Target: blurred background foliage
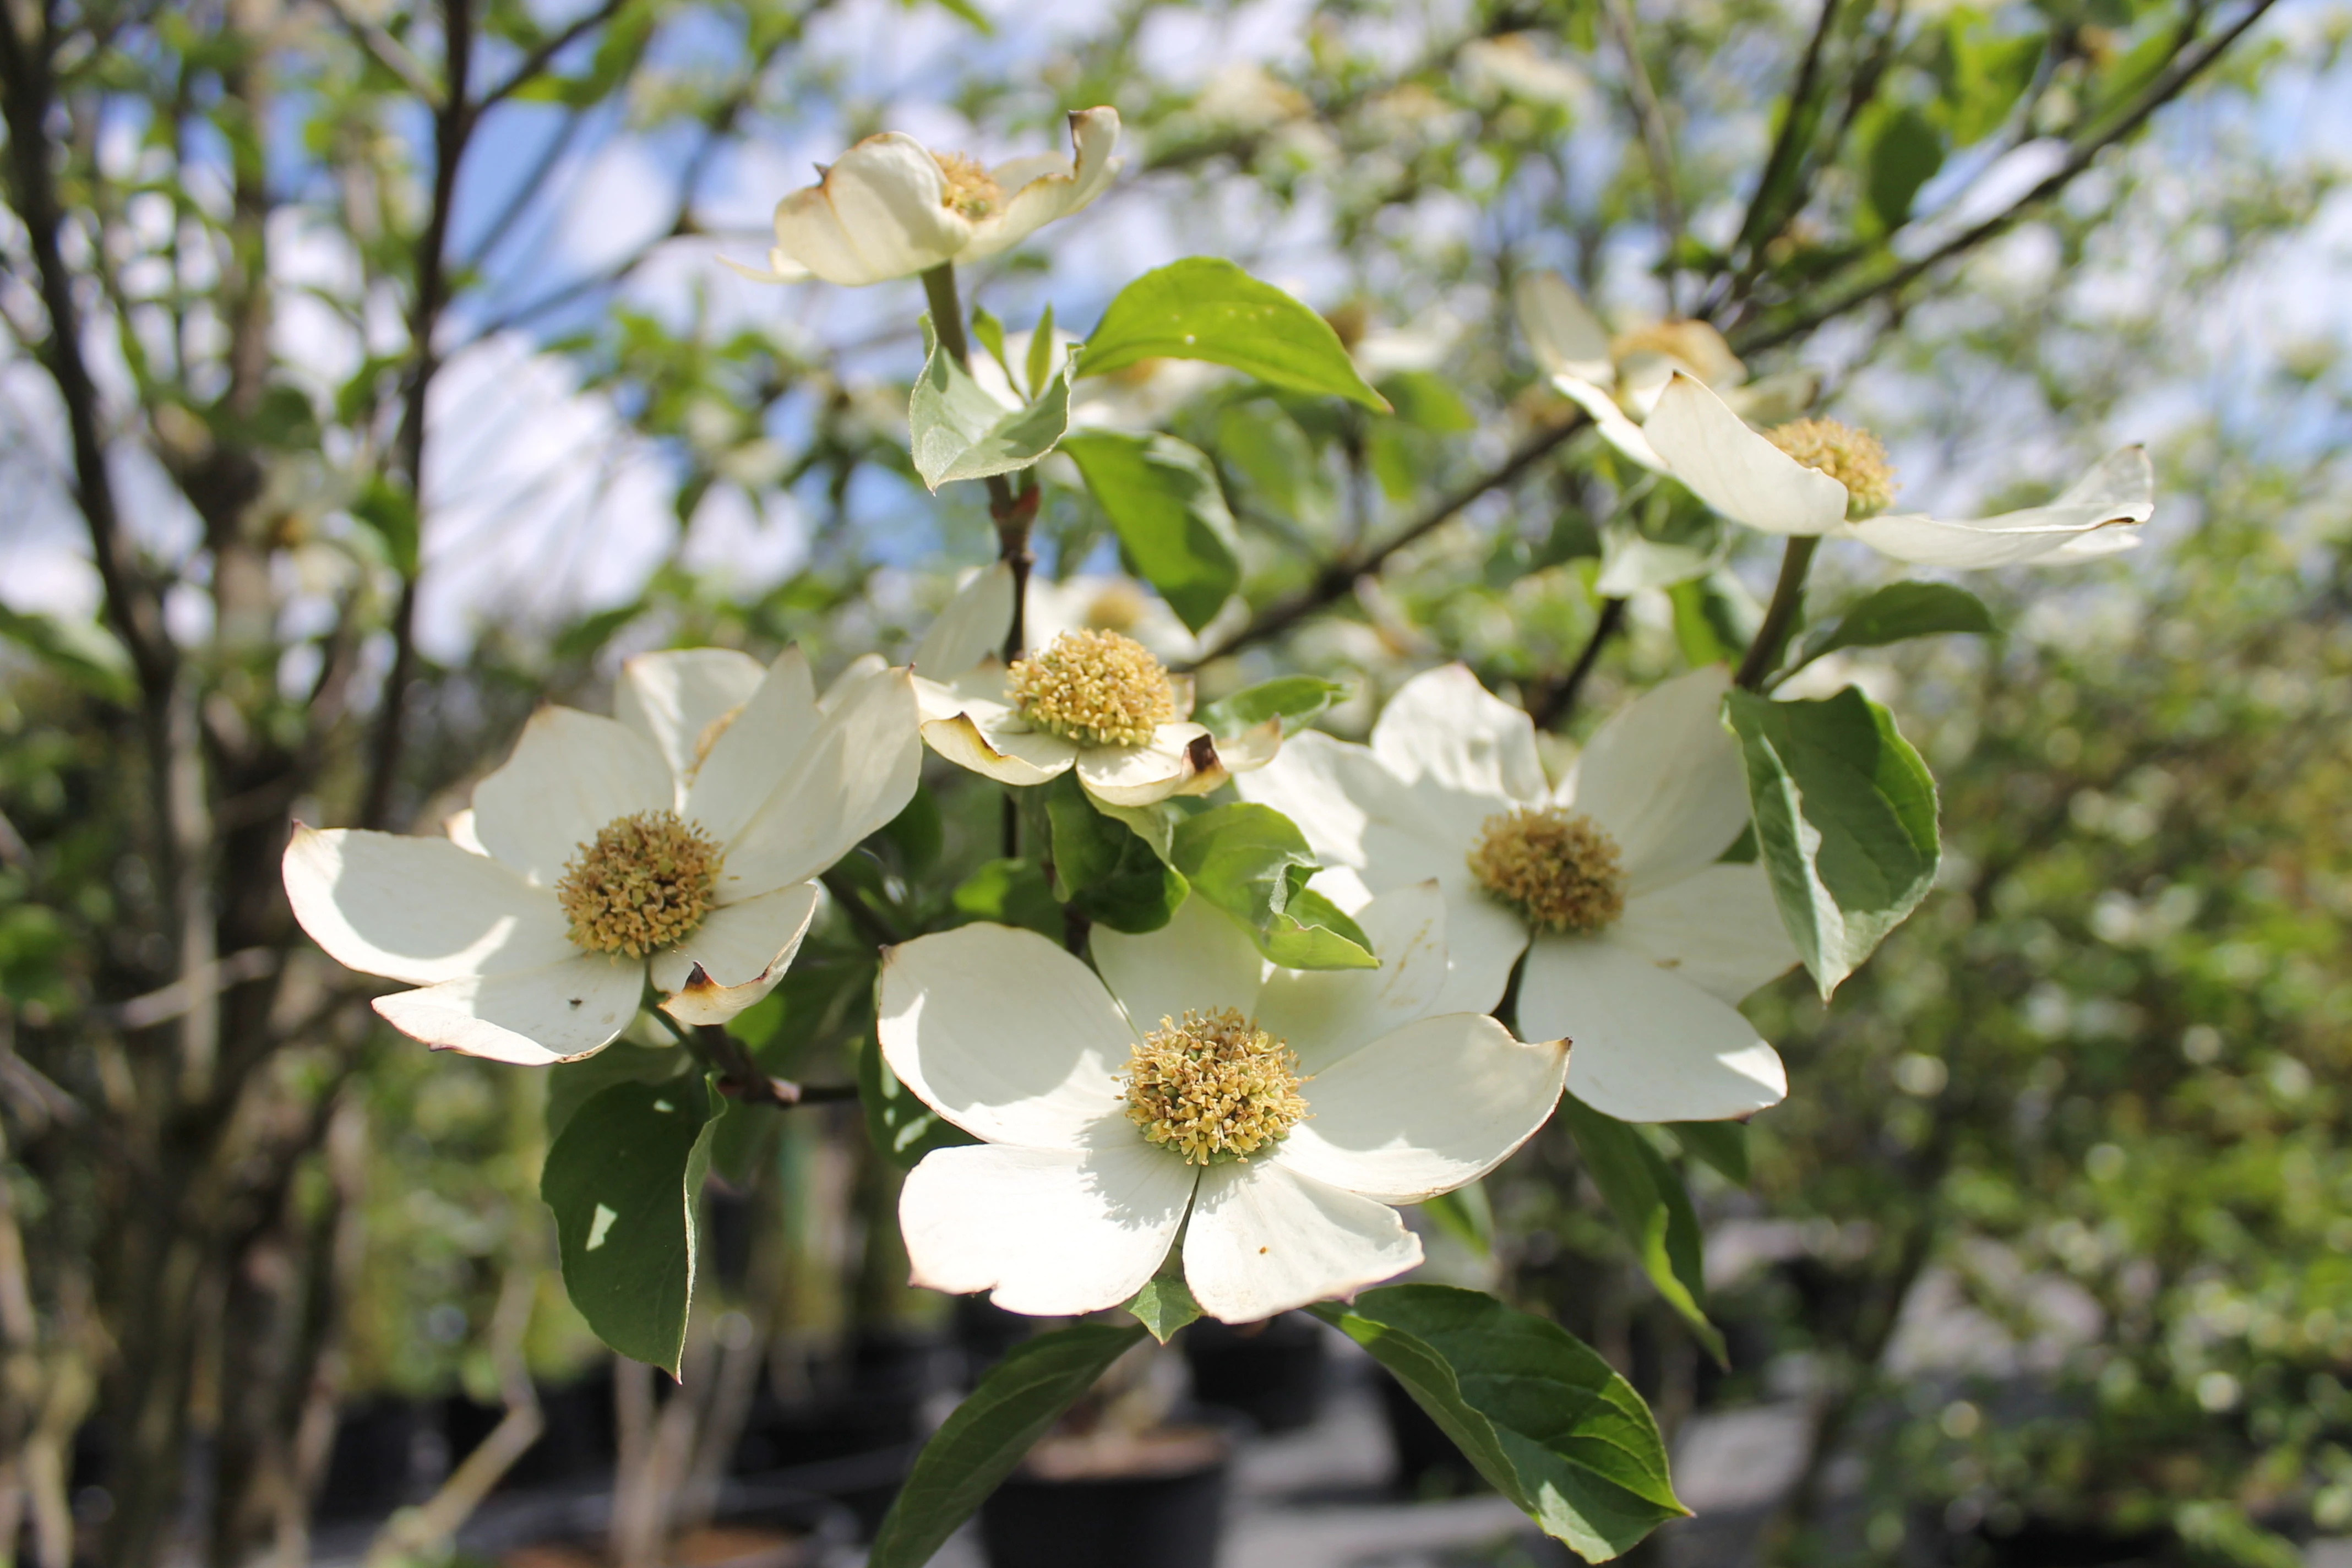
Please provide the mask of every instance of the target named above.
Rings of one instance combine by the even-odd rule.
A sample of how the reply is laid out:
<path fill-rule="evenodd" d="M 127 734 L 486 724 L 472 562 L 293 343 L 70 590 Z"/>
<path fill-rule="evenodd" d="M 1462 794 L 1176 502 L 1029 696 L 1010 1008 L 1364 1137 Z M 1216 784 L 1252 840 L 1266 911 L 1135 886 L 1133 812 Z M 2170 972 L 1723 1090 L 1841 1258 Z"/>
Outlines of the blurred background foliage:
<path fill-rule="evenodd" d="M 1554 762 L 1628 690 L 1739 645 L 1772 563 L 1575 428 L 1512 325 L 1508 279 L 1559 267 L 1622 330 L 1684 314 L 1716 323 L 1754 374 L 1808 370 L 1827 408 L 1886 436 L 1913 502 L 1951 512 L 2039 499 L 2112 444 L 2150 442 L 2162 500 L 2147 548 L 2103 563 L 1979 581 L 2005 635 L 1827 661 L 1806 678 L 1887 696 L 1942 781 L 1943 887 L 1826 1011 L 1791 981 L 1755 1005 L 1791 1065 L 1791 1098 L 1755 1123 L 1746 1186 L 1688 1161 L 1732 1366 L 1717 1372 L 1630 1262 L 1560 1131 L 1490 1182 L 1502 1288 L 1585 1332 L 1677 1424 L 1702 1409 L 1782 1405 L 1811 1440 L 1766 1539 L 1783 1562 L 2285 1563 L 2312 1537 L 2352 1534 L 2352 621 L 2347 621 L 2347 12 L 2322 0 L 2040 0 L 1996 5 L 1515 0 L 911 7 L 887 0 L 41 2 L 5 8 L 0 576 L 0 1530 L 44 1562 L 300 1559 L 341 1411 L 452 1394 L 518 1433 L 576 1418 L 546 1395 L 601 1356 L 562 1298 L 535 1178 L 549 1124 L 592 1083 L 669 1070 L 653 1049 L 541 1076 L 425 1054 L 374 1026 L 362 991 L 300 945 L 276 887 L 289 820 L 433 830 L 542 700 L 602 707 L 620 657 L 675 644 L 899 656 L 992 538 L 976 486 L 924 496 L 905 455 L 905 390 L 920 356 L 915 288 L 757 289 L 713 261 L 758 254 L 767 205 L 855 137 L 887 126 L 992 155 L 1053 143 L 1061 110 L 1107 101 L 1127 117 L 1126 180 L 1086 215 L 965 279 L 1017 341 L 1049 304 L 1069 331 L 1146 264 L 1227 254 L 1324 310 L 1394 416 L 1161 369 L 1090 384 L 1097 419 L 1170 428 L 1212 455 L 1241 531 L 1243 593 L 1198 638 L 1123 577 L 1111 530 L 1069 472 L 1045 468 L 1039 620 L 1130 629 L 1218 691 L 1290 668 L 1349 681 L 1330 727 L 1357 735 L 1407 674 L 1458 658 L 1559 731 Z M 700 1436 L 661 1461 L 673 1480 L 724 1461 L 749 1401 L 821 1394 L 872 1344 L 938 1333 L 947 1304 L 907 1290 L 892 1219 L 897 1170 L 852 1107 L 730 1122 L 710 1223 L 721 1294 L 695 1321 Z M 1055 921 L 1034 867 L 998 860 L 996 799 L 950 770 L 855 863 L 780 996 L 736 1026 L 772 1071 L 840 1083 L 858 1069 L 875 941 L 967 919 Z M 1826 607 L 1881 581 L 1880 563 L 1830 552 L 1811 593 Z M 653 1396 L 623 1368 L 612 1403 L 646 1466 Z"/>

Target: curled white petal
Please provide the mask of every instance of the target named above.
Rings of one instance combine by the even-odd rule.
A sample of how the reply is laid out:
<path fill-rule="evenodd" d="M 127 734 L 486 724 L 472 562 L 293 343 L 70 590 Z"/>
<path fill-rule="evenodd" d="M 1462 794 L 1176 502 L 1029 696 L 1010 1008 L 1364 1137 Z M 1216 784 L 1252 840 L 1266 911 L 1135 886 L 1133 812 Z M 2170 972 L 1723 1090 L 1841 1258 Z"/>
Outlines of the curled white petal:
<path fill-rule="evenodd" d="M 1715 392 L 1689 375 L 1675 374 L 1643 427 L 1643 434 L 1673 475 L 1715 510 L 1735 521 L 1769 533 L 1795 536 L 1819 535 L 1838 530 L 1845 519 L 1850 497 L 1837 479 L 1796 461 L 1739 419 Z"/>

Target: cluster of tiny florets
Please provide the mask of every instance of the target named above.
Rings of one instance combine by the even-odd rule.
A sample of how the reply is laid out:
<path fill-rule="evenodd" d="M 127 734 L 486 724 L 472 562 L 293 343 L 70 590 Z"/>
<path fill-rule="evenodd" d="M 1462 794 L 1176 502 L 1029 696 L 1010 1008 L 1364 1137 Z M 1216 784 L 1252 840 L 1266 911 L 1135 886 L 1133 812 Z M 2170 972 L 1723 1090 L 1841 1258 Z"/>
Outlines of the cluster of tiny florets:
<path fill-rule="evenodd" d="M 1008 691 L 1023 717 L 1037 729 L 1082 745 L 1141 745 L 1150 742 L 1158 726 L 1177 718 L 1174 691 L 1164 668 L 1150 653 L 1129 637 L 1110 631 L 1074 630 L 1062 633 L 1043 653 L 1013 662 L 1008 672 Z"/>
<path fill-rule="evenodd" d="M 1858 520 L 1878 514 L 1893 500 L 1896 489 L 1895 476 L 1881 441 L 1874 434 L 1834 420 L 1806 418 L 1781 425 L 1765 432 L 1767 438 L 1799 463 L 1826 474 L 1843 484 L 1849 494 L 1848 518 Z"/>
<path fill-rule="evenodd" d="M 589 951 L 640 957 L 677 943 L 698 926 L 711 907 L 712 892 L 722 862 L 719 846 L 698 826 L 667 810 L 622 816 L 602 828 L 592 842 L 582 844 L 566 866 L 555 889 L 574 944 Z"/>
<path fill-rule="evenodd" d="M 959 153 L 933 153 L 947 184 L 942 203 L 970 220 L 988 216 L 1003 200 L 1003 192 L 986 168 L 978 162 Z"/>
<path fill-rule="evenodd" d="M 1588 817 L 1553 805 L 1538 809 L 1519 808 L 1486 818 L 1480 838 L 1468 856 L 1469 868 L 1490 893 L 1519 911 L 1533 926 L 1552 931 L 1590 932 L 1612 924 L 1623 911 L 1625 881 L 1616 842 Z"/>
<path fill-rule="evenodd" d="M 1204 1164 L 1248 1156 L 1277 1141 L 1307 1113 L 1295 1052 L 1233 1008 L 1203 1013 L 1188 1010 L 1180 1022 L 1167 1017 L 1133 1049 L 1125 1085 L 1129 1117 L 1151 1142 L 1172 1149 L 1188 1163 Z"/>

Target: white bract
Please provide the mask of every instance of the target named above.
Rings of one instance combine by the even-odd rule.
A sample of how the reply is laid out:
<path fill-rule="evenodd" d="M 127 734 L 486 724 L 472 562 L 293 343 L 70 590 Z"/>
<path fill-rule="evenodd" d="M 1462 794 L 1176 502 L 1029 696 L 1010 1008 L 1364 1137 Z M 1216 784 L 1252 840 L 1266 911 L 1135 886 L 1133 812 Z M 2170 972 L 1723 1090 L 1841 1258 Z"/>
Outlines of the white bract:
<path fill-rule="evenodd" d="M 1271 766 L 1239 784 L 1244 797 L 1275 806 L 1297 823 L 1327 867 L 1316 885 L 1346 909 L 1390 889 L 1433 878 L 1445 893 L 1454 952 L 1505 970 L 1525 951 L 1517 1016 L 1523 1033 L 1570 1041 L 1568 1088 L 1595 1109 L 1633 1122 L 1738 1117 L 1778 1102 L 1787 1091 L 1782 1063 L 1734 1004 L 1798 962 L 1760 867 L 1717 864 L 1748 821 L 1742 760 L 1718 716 L 1727 679 L 1715 667 L 1665 681 L 1605 721 L 1557 789 L 1547 784 L 1529 717 L 1489 694 L 1458 664 L 1418 675 L 1397 692 L 1375 725 L 1369 748 L 1312 732 L 1295 737 Z"/>
<path fill-rule="evenodd" d="M 1977 520 L 1942 520 L 1920 513 L 1885 513 L 1895 482 L 1874 437 L 1829 421 L 1801 421 L 1765 435 L 1750 427 L 1724 400 L 1691 376 L 1676 374 L 1661 395 L 1643 430 L 1667 471 L 1718 513 L 1759 531 L 1787 536 L 1832 536 L 1856 540 L 1897 561 L 1929 567 L 1970 569 L 2080 560 L 2135 547 L 2139 536 L 2122 526 L 2145 522 L 2153 512 L 2151 467 L 2141 447 L 2120 448 L 2047 505 Z"/>
<path fill-rule="evenodd" d="M 1001 562 L 982 571 L 961 589 L 919 645 L 914 665 L 924 740 L 943 757 L 1003 783 L 1021 786 L 1044 784 L 1072 769 L 1087 793 L 1112 805 L 1139 807 L 1178 795 L 1205 795 L 1234 773 L 1264 766 L 1283 742 L 1278 719 L 1221 740 L 1187 718 L 1192 709 L 1191 682 L 1170 673 L 1139 642 L 1114 631 L 1074 628 L 1060 632 L 1045 648 L 1006 666 L 998 656 L 1012 621 L 1013 576 Z"/>
<path fill-rule="evenodd" d="M 1009 248 L 1040 227 L 1085 207 L 1112 183 L 1121 164 L 1112 155 L 1121 127 L 1116 110 L 1101 106 L 1069 114 L 1073 157 L 1048 154 L 1016 159 L 988 168 L 957 153 L 937 154 L 908 135 L 888 132 L 862 140 L 821 173 L 821 182 L 785 197 L 774 211 L 774 241 L 766 272 L 729 263 L 745 276 L 770 282 L 823 281 L 856 287 L 915 275 L 942 265 L 978 260 Z"/>
<path fill-rule="evenodd" d="M 420 987 L 376 999 L 375 1009 L 396 1027 L 434 1047 L 522 1065 L 572 1060 L 601 1049 L 632 1022 L 650 983 L 667 1013 L 687 1025 L 720 1023 L 761 998 L 785 972 L 820 901 L 814 878 L 907 805 L 920 773 L 916 703 L 908 671 L 856 665 L 820 700 L 803 654 L 792 648 L 767 669 L 741 653 L 704 649 L 645 655 L 626 663 L 612 720 L 557 706 L 535 713 L 508 763 L 483 781 L 444 839 L 298 826 L 284 859 L 284 879 L 297 920 L 330 955 L 349 967 Z"/>
<path fill-rule="evenodd" d="M 1586 411 L 1605 440 L 1633 462 L 1660 472 L 1666 465 L 1643 434 L 1643 425 L 1677 371 L 1717 388 L 1744 412 L 1759 418 L 1786 418 L 1801 411 L 1815 395 L 1818 380 L 1809 370 L 1787 373 L 1748 382 L 1745 366 L 1713 326 L 1692 319 L 1668 319 L 1612 335 L 1564 277 L 1547 268 L 1522 273 L 1514 282 L 1513 298 L 1518 322 L 1533 354 L 1555 388 Z"/>
<path fill-rule="evenodd" d="M 1234 922 L 1194 897 L 1162 931 L 1139 937 L 1094 931 L 1095 971 L 1037 933 L 984 923 L 921 938 L 887 951 L 879 984 L 877 1037 L 887 1066 L 924 1102 L 982 1143 L 931 1152 L 907 1179 L 899 1211 L 916 1283 L 955 1294 L 990 1289 L 997 1305 L 1031 1315 L 1073 1315 L 1118 1305 L 1153 1277 L 1181 1229 L 1183 1274 L 1202 1310 L 1226 1321 L 1250 1321 L 1390 1279 L 1421 1261 L 1421 1246 L 1391 1205 L 1424 1200 L 1479 1178 L 1517 1148 L 1552 1113 L 1564 1076 L 1562 1043 L 1522 1044 L 1483 1011 L 1499 997 L 1502 975 L 1489 967 L 1483 993 L 1454 1011 L 1443 895 L 1428 886 L 1401 889 L 1366 907 L 1361 921 L 1384 962 L 1379 970 L 1303 973 L 1266 965 Z"/>

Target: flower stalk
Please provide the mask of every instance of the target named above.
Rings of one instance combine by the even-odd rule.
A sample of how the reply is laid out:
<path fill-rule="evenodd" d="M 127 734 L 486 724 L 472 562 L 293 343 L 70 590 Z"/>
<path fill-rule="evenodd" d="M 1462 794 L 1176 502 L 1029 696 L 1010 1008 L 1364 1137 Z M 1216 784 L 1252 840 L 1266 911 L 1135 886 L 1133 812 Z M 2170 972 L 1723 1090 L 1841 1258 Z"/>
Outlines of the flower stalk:
<path fill-rule="evenodd" d="M 1820 542 L 1819 535 L 1800 535 L 1788 538 L 1780 572 L 1764 617 L 1735 675 L 1735 685 L 1747 691 L 1759 689 L 1790 633 L 1801 604 L 1804 582 Z"/>

